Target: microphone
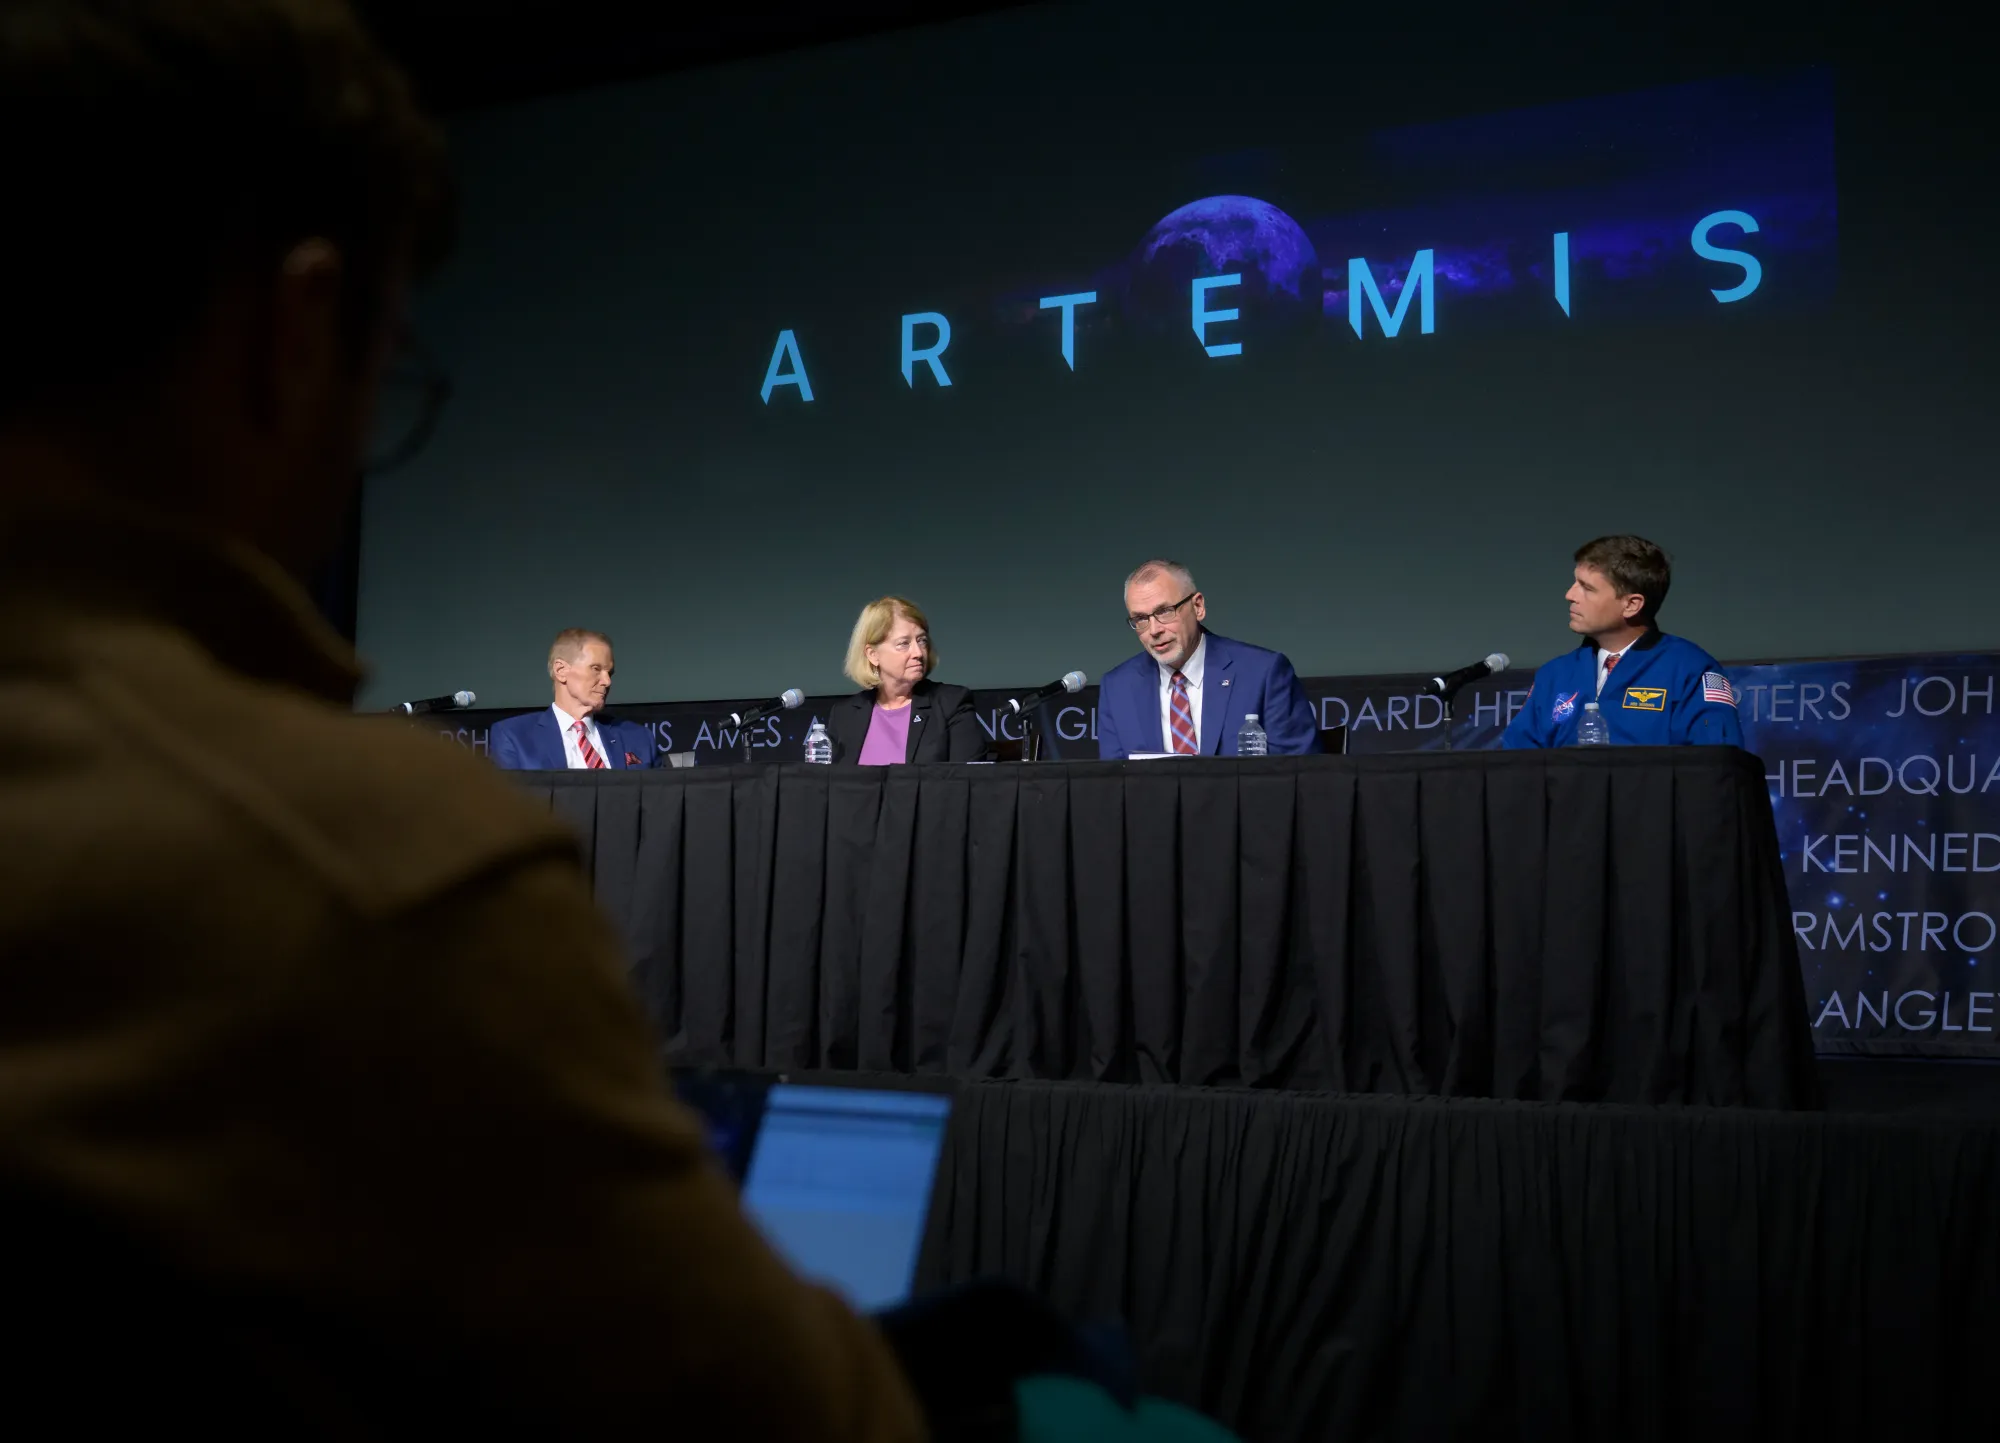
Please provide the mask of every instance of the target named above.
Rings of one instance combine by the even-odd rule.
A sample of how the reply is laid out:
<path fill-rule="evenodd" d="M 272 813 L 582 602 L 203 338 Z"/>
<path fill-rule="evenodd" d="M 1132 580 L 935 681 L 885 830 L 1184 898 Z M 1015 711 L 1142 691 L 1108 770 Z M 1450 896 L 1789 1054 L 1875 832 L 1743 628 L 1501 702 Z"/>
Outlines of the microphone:
<path fill-rule="evenodd" d="M 1496 652 L 1487 656 L 1484 660 L 1448 673 L 1430 678 L 1424 685 L 1424 691 L 1443 697 L 1450 697 L 1467 684 L 1507 669 L 1511 662 L 1507 654 Z"/>
<path fill-rule="evenodd" d="M 461 690 L 451 694 L 419 700 L 402 702 L 388 708 L 391 714 L 411 716 L 473 707 L 477 701 L 476 694 L 469 690 Z"/>
<path fill-rule="evenodd" d="M 1087 677 L 1082 671 L 1071 671 L 1058 680 L 1048 684 L 1026 697 L 1010 699 L 1005 705 L 1010 715 L 1018 715 L 1057 695 L 1078 692 L 1086 685 Z"/>
<path fill-rule="evenodd" d="M 800 689 L 790 688 L 774 698 L 750 707 L 742 712 L 728 714 L 728 720 L 731 726 L 739 729 L 775 711 L 798 708 L 804 702 L 804 694 Z"/>

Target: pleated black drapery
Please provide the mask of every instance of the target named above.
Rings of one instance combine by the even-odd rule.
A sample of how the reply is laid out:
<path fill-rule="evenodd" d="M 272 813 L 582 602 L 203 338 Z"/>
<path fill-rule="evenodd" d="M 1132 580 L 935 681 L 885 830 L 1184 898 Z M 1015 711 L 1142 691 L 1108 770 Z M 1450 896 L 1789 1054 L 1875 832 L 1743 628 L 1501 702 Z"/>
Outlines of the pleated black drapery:
<path fill-rule="evenodd" d="M 1501 1097 L 1803 1106 L 1814 1093 L 1803 991 L 1761 766 L 1725 748 L 958 767 L 820 768 L 806 766 L 523 775 L 583 836 L 598 896 L 629 937 L 637 984 L 678 1061 L 695 1064 Z"/>
<path fill-rule="evenodd" d="M 2000 1334 L 2000 1129 L 1984 1122 L 1431 1099 L 1356 1098 L 1038 1083 L 961 1085 L 923 1269 L 927 1285 L 997 1274 L 1025 1283 L 1078 1319 L 1125 1323 L 1150 1390 L 1195 1405 L 1259 1443 L 1498 1439 L 1538 1443 L 1756 1438 L 1842 1440 L 1991 1437 L 1990 1369 Z"/>

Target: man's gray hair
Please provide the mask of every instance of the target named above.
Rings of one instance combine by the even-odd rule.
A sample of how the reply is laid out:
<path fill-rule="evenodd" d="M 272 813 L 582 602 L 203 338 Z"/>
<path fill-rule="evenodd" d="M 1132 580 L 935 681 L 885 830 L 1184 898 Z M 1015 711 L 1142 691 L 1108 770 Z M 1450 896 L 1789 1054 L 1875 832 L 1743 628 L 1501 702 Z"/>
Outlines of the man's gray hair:
<path fill-rule="evenodd" d="M 1183 564 L 1163 558 L 1156 558 L 1144 562 L 1129 575 L 1125 583 L 1124 590 L 1127 594 L 1134 585 L 1163 576 L 1175 580 L 1183 594 L 1191 594 L 1199 589 L 1196 584 L 1189 569 Z"/>

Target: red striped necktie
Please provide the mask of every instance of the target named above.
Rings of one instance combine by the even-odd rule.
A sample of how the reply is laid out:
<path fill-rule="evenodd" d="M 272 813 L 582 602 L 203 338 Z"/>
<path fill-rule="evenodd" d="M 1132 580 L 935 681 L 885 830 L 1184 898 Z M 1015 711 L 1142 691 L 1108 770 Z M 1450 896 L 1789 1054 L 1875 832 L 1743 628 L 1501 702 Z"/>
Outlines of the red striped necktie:
<path fill-rule="evenodd" d="M 607 763 L 592 744 L 586 731 L 585 722 L 581 717 L 573 722 L 572 729 L 577 739 L 579 753 L 587 769 L 607 769 Z"/>
<path fill-rule="evenodd" d="M 1182 755 L 1196 755 L 1199 749 L 1197 733 L 1192 715 L 1185 676 L 1177 669 L 1171 676 L 1171 711 L 1173 752 Z"/>

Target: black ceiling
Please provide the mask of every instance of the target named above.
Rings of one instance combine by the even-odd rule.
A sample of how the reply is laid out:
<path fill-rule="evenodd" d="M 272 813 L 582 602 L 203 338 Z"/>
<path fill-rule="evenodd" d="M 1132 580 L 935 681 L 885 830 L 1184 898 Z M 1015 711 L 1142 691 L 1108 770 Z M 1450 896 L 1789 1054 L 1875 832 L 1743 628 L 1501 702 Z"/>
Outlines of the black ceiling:
<path fill-rule="evenodd" d="M 428 106 L 445 111 L 523 100 L 563 90 L 728 61 L 1015 7 L 1021 0 L 826 0 L 818 4 L 761 4 L 719 9 L 666 1 L 643 7 L 626 0 L 355 0 L 380 39 L 407 66 Z"/>

